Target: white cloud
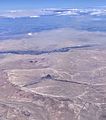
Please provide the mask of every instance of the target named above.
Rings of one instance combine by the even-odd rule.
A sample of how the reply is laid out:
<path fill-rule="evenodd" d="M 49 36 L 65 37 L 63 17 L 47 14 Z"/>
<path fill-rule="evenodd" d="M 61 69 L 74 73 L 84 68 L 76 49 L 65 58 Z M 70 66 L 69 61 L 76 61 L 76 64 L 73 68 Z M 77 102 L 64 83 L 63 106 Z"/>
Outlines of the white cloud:
<path fill-rule="evenodd" d="M 2 12 L 1 11 L 0 16 L 9 17 L 15 18 L 18 17 L 30 17 L 35 18 L 39 17 L 43 15 L 67 15 L 71 16 L 76 15 L 74 16 L 81 15 L 106 15 L 106 9 L 104 8 L 97 8 L 83 9 L 63 9 L 59 8 L 61 9 L 51 8 L 50 9 L 48 8 L 44 9 L 30 10 L 12 10 L 4 12 Z"/>

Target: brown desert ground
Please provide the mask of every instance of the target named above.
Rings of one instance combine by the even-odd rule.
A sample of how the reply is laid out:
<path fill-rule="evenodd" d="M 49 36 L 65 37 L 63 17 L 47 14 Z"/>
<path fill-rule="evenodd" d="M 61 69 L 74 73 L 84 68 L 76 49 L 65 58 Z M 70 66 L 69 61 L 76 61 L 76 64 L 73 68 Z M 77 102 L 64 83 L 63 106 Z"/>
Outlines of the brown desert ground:
<path fill-rule="evenodd" d="M 106 45 L 106 33 L 94 32 L 79 31 L 68 29 L 57 29 L 59 30 L 54 30 L 37 33 L 33 33 L 31 37 L 26 35 L 24 38 L 19 38 L 12 40 L 4 40 L 0 42 L 0 120 L 106 120 Z"/>

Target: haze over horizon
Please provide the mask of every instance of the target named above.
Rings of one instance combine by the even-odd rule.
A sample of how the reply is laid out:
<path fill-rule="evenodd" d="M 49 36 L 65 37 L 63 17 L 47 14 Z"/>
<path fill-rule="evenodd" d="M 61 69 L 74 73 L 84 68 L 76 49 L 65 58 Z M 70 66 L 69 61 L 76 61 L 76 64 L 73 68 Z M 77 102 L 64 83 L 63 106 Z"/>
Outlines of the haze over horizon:
<path fill-rule="evenodd" d="M 31 9 L 46 8 L 80 8 L 93 7 L 106 6 L 106 0 L 99 1 L 97 0 L 92 0 L 88 1 L 84 0 L 60 0 L 62 1 L 58 0 L 53 0 L 53 2 L 50 0 L 44 0 L 46 1 L 42 0 L 20 0 L 16 1 L 12 0 L 1 0 L 0 3 L 0 10 L 4 10 L 19 9 L 29 9 L 27 10 Z"/>

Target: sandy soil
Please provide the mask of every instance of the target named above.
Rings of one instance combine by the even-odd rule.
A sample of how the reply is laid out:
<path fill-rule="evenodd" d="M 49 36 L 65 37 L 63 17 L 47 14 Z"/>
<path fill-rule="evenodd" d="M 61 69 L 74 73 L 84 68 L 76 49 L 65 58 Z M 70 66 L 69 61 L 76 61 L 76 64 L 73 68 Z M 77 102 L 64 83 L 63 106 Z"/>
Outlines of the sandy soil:
<path fill-rule="evenodd" d="M 0 120 L 106 120 L 106 51 L 105 47 L 106 39 L 106 35 L 103 33 L 92 33 L 84 31 L 78 31 L 66 29 L 60 29 L 58 30 L 49 31 L 38 33 L 36 33 L 30 37 L 26 36 L 27 37 L 17 40 L 6 40 L 0 42 Z M 41 50 L 40 54 L 37 53 Z"/>

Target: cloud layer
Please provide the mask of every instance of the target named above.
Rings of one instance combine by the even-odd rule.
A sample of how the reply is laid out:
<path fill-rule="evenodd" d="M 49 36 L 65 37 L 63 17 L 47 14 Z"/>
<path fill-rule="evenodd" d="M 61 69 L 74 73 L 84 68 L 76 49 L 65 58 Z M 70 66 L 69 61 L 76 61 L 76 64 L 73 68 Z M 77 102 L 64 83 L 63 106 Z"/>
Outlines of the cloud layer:
<path fill-rule="evenodd" d="M 11 17 L 9 18 L 13 17 L 11 18 L 22 17 L 38 17 L 46 15 L 54 15 L 59 16 L 63 15 L 74 16 L 83 16 L 87 15 L 94 16 L 102 16 L 100 15 L 104 16 L 102 15 L 106 16 L 106 9 L 104 8 L 100 8 L 92 9 L 94 8 L 90 9 L 92 8 L 86 9 L 62 9 L 48 8 L 50 9 L 45 9 L 29 10 L 13 10 L 2 12 L 0 13 L 0 17 Z"/>

